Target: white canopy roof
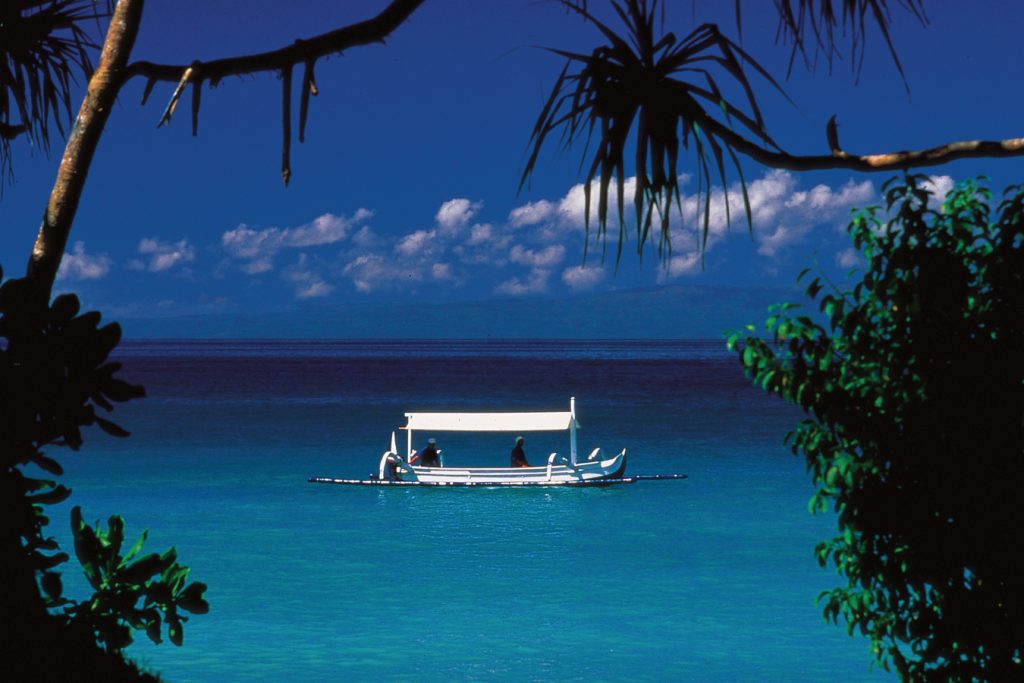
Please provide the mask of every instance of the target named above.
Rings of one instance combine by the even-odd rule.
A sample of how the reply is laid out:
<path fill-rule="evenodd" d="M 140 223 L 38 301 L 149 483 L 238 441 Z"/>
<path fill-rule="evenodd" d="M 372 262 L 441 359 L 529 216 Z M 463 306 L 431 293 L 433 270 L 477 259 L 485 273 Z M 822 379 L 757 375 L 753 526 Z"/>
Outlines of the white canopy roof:
<path fill-rule="evenodd" d="M 408 423 L 405 429 L 414 430 L 447 431 L 490 431 L 497 432 L 558 431 L 570 429 L 572 417 L 572 412 L 506 412 L 504 413 L 406 413 Z"/>

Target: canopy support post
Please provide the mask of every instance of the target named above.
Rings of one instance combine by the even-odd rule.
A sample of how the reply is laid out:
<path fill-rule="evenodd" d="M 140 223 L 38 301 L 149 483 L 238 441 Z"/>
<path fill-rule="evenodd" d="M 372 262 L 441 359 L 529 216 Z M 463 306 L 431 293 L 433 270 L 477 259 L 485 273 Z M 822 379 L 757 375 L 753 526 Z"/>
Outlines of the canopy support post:
<path fill-rule="evenodd" d="M 412 431 L 410 428 L 407 432 L 407 444 L 408 442 L 406 457 L 407 458 L 411 457 L 412 453 Z"/>
<path fill-rule="evenodd" d="M 571 396 L 570 401 L 570 462 L 574 468 L 577 464 L 577 450 L 576 429 L 575 406 L 575 398 Z"/>

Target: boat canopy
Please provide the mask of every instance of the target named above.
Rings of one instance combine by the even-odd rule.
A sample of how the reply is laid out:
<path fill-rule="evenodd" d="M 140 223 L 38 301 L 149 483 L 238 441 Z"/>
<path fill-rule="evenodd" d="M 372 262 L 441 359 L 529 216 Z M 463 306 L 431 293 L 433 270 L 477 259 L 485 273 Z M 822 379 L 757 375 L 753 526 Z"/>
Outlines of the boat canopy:
<path fill-rule="evenodd" d="M 484 413 L 405 413 L 409 423 L 403 428 L 408 430 L 498 432 L 561 431 L 570 429 L 573 425 L 573 412 L 522 412 Z"/>

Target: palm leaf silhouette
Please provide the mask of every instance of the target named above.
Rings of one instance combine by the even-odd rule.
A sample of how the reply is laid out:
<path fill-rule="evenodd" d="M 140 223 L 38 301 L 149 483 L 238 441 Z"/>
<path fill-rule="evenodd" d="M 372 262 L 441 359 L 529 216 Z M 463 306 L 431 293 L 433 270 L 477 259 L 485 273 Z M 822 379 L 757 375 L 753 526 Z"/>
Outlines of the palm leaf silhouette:
<path fill-rule="evenodd" d="M 637 248 L 640 256 L 654 226 L 658 231 L 657 252 L 664 261 L 671 253 L 670 229 L 673 206 L 682 215 L 682 199 L 679 187 L 680 151 L 692 151 L 696 179 L 701 252 L 706 247 L 711 221 L 712 182 L 722 183 L 727 223 L 732 224 L 727 179 L 727 165 L 737 170 L 749 229 L 751 214 L 746 185 L 734 148 L 714 131 L 721 126 L 751 134 L 769 147 L 778 149 L 768 132 L 747 73 L 757 74 L 785 97 L 779 84 L 741 47 L 720 33 L 716 25 L 704 23 L 681 40 L 669 32 L 659 37 L 655 26 L 659 0 L 613 0 L 612 6 L 625 28 L 619 35 L 593 15 L 584 3 L 562 0 L 570 10 L 578 13 L 599 30 L 607 42 L 588 55 L 548 48 L 568 60 L 534 126 L 530 140 L 531 151 L 520 182 L 521 190 L 533 173 L 542 146 L 558 130 L 566 147 L 585 137 L 584 163 L 593 144 L 584 184 L 586 230 L 589 244 L 592 185 L 597 181 L 597 241 L 606 247 L 610 189 L 616 192 L 619 233 L 616 262 L 620 261 L 623 244 L 627 240 L 624 208 L 626 147 L 633 134 L 636 182 L 633 194 Z M 734 96 L 723 95 L 723 83 Z"/>
<path fill-rule="evenodd" d="M 48 153 L 52 125 L 63 138 L 73 119 L 71 90 L 80 73 L 87 79 L 93 70 L 88 51 L 98 47 L 81 25 L 88 21 L 101 18 L 109 13 L 111 3 L 103 2 L 100 8 L 94 0 L 4 0 L 0 5 L 0 179 L 11 177 L 10 141 L 21 135 L 26 135 L 34 146 Z"/>
<path fill-rule="evenodd" d="M 822 54 L 830 68 L 840 53 L 836 39 L 836 30 L 841 28 L 844 35 L 848 34 L 850 41 L 850 63 L 855 75 L 859 78 L 864 60 L 868 24 L 876 24 L 895 65 L 906 87 L 907 81 L 890 33 L 891 17 L 889 0 L 773 0 L 779 20 L 776 38 L 782 43 L 791 45 L 789 68 L 790 73 L 799 54 L 808 68 L 813 68 L 817 55 Z M 895 3 L 910 13 L 924 26 L 928 23 L 923 0 L 895 0 Z M 740 0 L 737 0 L 737 24 L 741 27 L 740 14 Z"/>

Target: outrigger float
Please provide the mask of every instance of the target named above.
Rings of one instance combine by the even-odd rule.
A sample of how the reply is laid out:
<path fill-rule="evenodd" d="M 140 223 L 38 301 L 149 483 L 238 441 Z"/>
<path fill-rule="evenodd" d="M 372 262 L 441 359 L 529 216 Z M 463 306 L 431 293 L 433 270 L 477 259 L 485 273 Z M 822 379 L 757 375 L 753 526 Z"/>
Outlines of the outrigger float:
<path fill-rule="evenodd" d="M 601 448 L 594 448 L 585 459 L 579 459 L 577 453 L 575 399 L 571 398 L 569 412 L 444 413 L 406 413 L 407 424 L 399 428 L 407 433 L 407 454 L 404 458 L 398 452 L 395 432 L 391 432 L 391 447 L 381 456 L 378 471 L 367 480 L 340 479 L 320 477 L 309 478 L 309 482 L 371 486 L 600 486 L 656 479 L 684 479 L 687 475 L 651 475 L 625 476 L 627 460 L 626 449 L 611 457 L 603 458 Z M 413 431 L 505 432 L 569 431 L 569 458 L 551 452 L 544 466 L 518 467 L 445 467 L 442 453 L 439 467 L 414 466 L 410 461 L 417 451 L 413 447 Z"/>

